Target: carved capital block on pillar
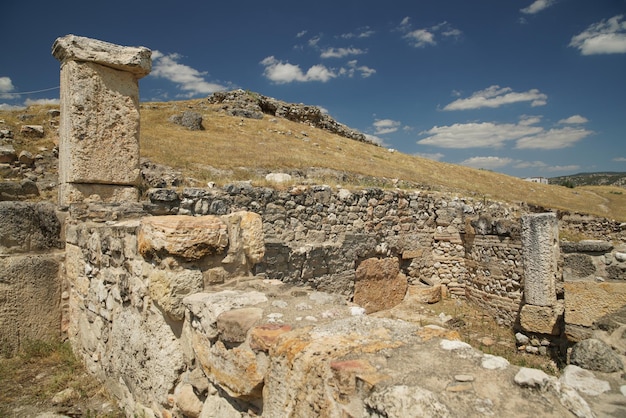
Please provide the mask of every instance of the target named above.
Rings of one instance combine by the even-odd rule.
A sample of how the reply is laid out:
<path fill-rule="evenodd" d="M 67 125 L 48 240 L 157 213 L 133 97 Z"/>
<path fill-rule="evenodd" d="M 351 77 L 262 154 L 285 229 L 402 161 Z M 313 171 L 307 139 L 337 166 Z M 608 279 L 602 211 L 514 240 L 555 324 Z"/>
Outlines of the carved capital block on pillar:
<path fill-rule="evenodd" d="M 59 138 L 59 180 L 65 192 L 59 194 L 59 202 L 62 206 L 82 200 L 86 196 L 81 193 L 69 193 L 68 190 L 92 185 L 121 186 L 121 190 L 136 186 L 140 178 L 139 159 L 139 132 L 140 124 L 138 79 L 148 74 L 151 66 L 150 50 L 143 47 L 125 47 L 87 38 L 70 35 L 55 40 L 52 53 L 61 63 L 61 114 Z M 113 202 L 128 201 L 129 192 L 107 194 L 99 197 L 104 201 Z"/>
<path fill-rule="evenodd" d="M 558 270 L 559 247 L 558 228 L 558 221 L 554 213 L 544 213 L 540 214 L 530 214 L 522 217 L 522 236 L 524 272 L 525 276 L 524 283 L 524 296 L 527 304 L 539 306 L 554 306 L 556 302 L 556 281 Z"/>

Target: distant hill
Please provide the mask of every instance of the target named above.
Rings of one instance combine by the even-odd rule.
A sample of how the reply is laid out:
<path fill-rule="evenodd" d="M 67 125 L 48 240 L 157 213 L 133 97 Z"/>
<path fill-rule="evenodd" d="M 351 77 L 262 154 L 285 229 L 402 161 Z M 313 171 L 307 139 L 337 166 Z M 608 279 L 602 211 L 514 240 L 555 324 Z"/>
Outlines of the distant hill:
<path fill-rule="evenodd" d="M 626 172 L 599 172 L 595 173 L 580 173 L 572 175 L 549 178 L 549 184 L 563 185 L 568 187 L 589 186 L 614 186 L 626 188 Z"/>

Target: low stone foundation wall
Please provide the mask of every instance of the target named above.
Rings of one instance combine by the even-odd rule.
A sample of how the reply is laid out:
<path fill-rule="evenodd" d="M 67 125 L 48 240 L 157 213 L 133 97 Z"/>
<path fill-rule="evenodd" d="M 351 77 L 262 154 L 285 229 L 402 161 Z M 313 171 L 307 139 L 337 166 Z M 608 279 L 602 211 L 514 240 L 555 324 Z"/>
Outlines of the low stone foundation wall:
<path fill-rule="evenodd" d="M 311 286 L 316 289 L 352 297 L 355 270 L 362 261 L 369 258 L 397 257 L 409 284 L 444 285 L 448 295 L 465 298 L 469 296 L 479 302 L 489 299 L 504 301 L 493 304 L 483 304 L 504 324 L 513 325 L 521 302 L 522 269 L 519 217 L 523 209 L 514 205 L 459 198 L 431 192 L 411 192 L 370 189 L 354 191 L 326 186 L 297 186 L 285 191 L 253 187 L 247 183 L 234 183 L 219 189 L 184 189 L 180 192 L 170 189 L 151 189 L 146 193 L 151 203 L 145 207 L 152 214 L 188 214 L 192 215 L 223 214 L 238 210 L 252 211 L 261 215 L 266 243 L 266 258 L 254 268 L 256 273 L 288 283 Z"/>

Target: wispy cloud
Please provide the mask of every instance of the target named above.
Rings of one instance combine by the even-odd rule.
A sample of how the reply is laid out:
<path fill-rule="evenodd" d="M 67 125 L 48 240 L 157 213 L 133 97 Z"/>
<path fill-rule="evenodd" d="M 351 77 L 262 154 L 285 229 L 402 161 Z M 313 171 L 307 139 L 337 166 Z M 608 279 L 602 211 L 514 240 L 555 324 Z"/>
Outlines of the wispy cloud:
<path fill-rule="evenodd" d="M 339 68 L 339 74 L 343 76 L 344 75 L 349 77 L 353 77 L 358 72 L 362 78 L 367 78 L 371 76 L 376 73 L 376 70 L 367 66 L 363 65 L 358 65 L 358 60 L 351 60 L 346 63 L 346 67 Z"/>
<path fill-rule="evenodd" d="M 446 21 L 430 27 L 414 29 L 411 23 L 409 17 L 405 17 L 401 22 L 397 29 L 404 33 L 403 38 L 407 40 L 411 46 L 418 48 L 423 48 L 429 46 L 433 46 L 437 44 L 437 38 L 458 38 L 462 35 L 461 31 L 453 27 Z"/>
<path fill-rule="evenodd" d="M 565 165 L 563 166 L 557 165 L 555 166 L 551 166 L 545 167 L 544 171 L 552 172 L 569 171 L 576 171 L 581 169 L 580 165 Z"/>
<path fill-rule="evenodd" d="M 60 99 L 57 98 L 53 99 L 47 99 L 43 98 L 45 99 L 26 99 L 24 103 L 26 106 L 35 105 L 56 105 L 60 103 Z"/>
<path fill-rule="evenodd" d="M 315 65 L 304 71 L 297 65 L 282 61 L 277 59 L 273 56 L 269 56 L 260 62 L 265 68 L 264 73 L 265 77 L 278 84 L 282 84 L 294 82 L 310 82 L 315 81 L 322 82 L 326 82 L 333 78 L 337 77 L 337 74 L 332 70 L 321 64 Z"/>
<path fill-rule="evenodd" d="M 560 128 L 551 129 L 537 133 L 537 134 L 519 139 L 516 144 L 516 149 L 540 149 L 549 150 L 566 148 L 593 134 L 593 131 L 581 128 L 566 127 Z"/>
<path fill-rule="evenodd" d="M 469 167 L 487 169 L 492 169 L 501 168 L 510 165 L 513 161 L 513 159 L 505 157 L 485 156 L 483 157 L 473 157 L 460 162 L 460 165 L 469 166 Z"/>
<path fill-rule="evenodd" d="M 548 150 L 566 148 L 593 134 L 590 130 L 568 126 L 561 128 L 554 128 L 547 130 L 543 127 L 528 123 L 528 119 L 524 119 L 520 122 L 515 124 L 511 123 L 496 123 L 490 122 L 455 124 L 447 126 L 436 126 L 427 131 L 423 132 L 419 135 L 428 135 L 417 143 L 423 145 L 430 145 L 445 148 L 460 149 L 475 148 L 500 148 L 508 141 L 516 141 L 515 149 L 543 149 Z"/>
<path fill-rule="evenodd" d="M 401 122 L 388 119 L 383 119 L 377 120 L 372 124 L 375 130 L 375 135 L 382 135 L 392 133 L 398 131 L 401 126 L 402 126 Z"/>
<path fill-rule="evenodd" d="M 522 13 L 527 14 L 534 14 L 538 13 L 551 6 L 557 2 L 554 0 L 535 0 L 532 4 L 527 7 L 520 10 Z"/>
<path fill-rule="evenodd" d="M 368 38 L 374 35 L 376 32 L 368 27 L 366 27 L 353 32 L 345 33 L 340 35 L 340 38 L 347 39 L 363 39 Z"/>
<path fill-rule="evenodd" d="M 429 136 L 418 141 L 418 144 L 427 145 L 431 145 L 444 148 L 463 149 L 467 148 L 486 147 L 499 148 L 507 141 L 509 141 L 540 133 L 543 129 L 539 127 L 516 124 L 500 124 L 489 122 L 484 122 L 480 123 L 475 123 L 455 124 L 447 126 L 436 126 L 420 134 Z"/>
<path fill-rule="evenodd" d="M 320 57 L 325 59 L 326 58 L 342 58 L 348 56 L 365 54 L 367 51 L 357 48 L 331 48 L 326 49 L 322 51 Z"/>
<path fill-rule="evenodd" d="M 563 119 L 558 121 L 558 124 L 562 124 L 577 125 L 588 123 L 589 121 L 588 119 L 580 115 L 574 115 L 570 117 L 565 119 Z"/>
<path fill-rule="evenodd" d="M 616 158 L 615 158 L 611 161 L 620 162 L 626 162 L 626 157 L 618 157 Z"/>
<path fill-rule="evenodd" d="M 626 53 L 626 21 L 623 21 L 624 15 L 617 15 L 607 20 L 603 20 L 597 23 L 590 25 L 586 30 L 572 38 L 569 46 L 576 48 L 580 51 L 582 55 L 607 54 L 615 54 Z"/>
<path fill-rule="evenodd" d="M 447 111 L 456 110 L 466 110 L 484 108 L 497 108 L 508 104 L 524 102 L 530 102 L 532 107 L 547 105 L 547 96 L 535 88 L 525 92 L 514 92 L 511 88 L 507 87 L 502 88 L 497 85 L 492 85 L 486 89 L 473 93 L 470 97 L 466 98 L 458 99 L 447 105 L 442 109 Z"/>
<path fill-rule="evenodd" d="M 304 30 L 296 34 L 296 37 L 299 38 L 300 38 L 307 34 L 308 31 L 306 30 Z"/>
<path fill-rule="evenodd" d="M 442 153 L 415 153 L 416 156 L 420 157 L 437 161 L 440 161 L 445 155 Z"/>
<path fill-rule="evenodd" d="M 150 75 L 156 77 L 165 79 L 177 84 L 179 88 L 184 92 L 179 95 L 182 97 L 191 97 L 195 95 L 206 94 L 210 94 L 219 91 L 227 90 L 229 88 L 221 84 L 207 81 L 205 78 L 208 74 L 207 72 L 202 72 L 187 65 L 178 62 L 182 57 L 178 53 L 164 54 L 157 50 L 152 52 L 153 67 Z"/>

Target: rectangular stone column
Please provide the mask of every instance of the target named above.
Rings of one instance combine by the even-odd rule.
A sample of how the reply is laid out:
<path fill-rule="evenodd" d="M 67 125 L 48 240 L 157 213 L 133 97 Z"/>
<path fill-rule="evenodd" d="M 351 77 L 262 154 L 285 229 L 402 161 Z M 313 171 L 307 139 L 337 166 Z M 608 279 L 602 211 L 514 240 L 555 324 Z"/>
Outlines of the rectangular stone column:
<path fill-rule="evenodd" d="M 522 217 L 522 233 L 524 276 L 524 296 L 526 304 L 548 307 L 556 305 L 556 282 L 558 270 L 559 245 L 558 230 L 558 221 L 554 213 L 543 213 L 541 214 L 530 214 Z"/>
<path fill-rule="evenodd" d="M 106 202 L 138 201 L 137 185 L 140 179 L 139 158 L 139 132 L 140 124 L 138 79 L 148 74 L 151 67 L 150 49 L 142 47 L 125 47 L 83 37 L 69 35 L 55 40 L 52 53 L 61 63 L 61 114 L 59 138 L 59 203 L 63 207 L 95 194 Z"/>

